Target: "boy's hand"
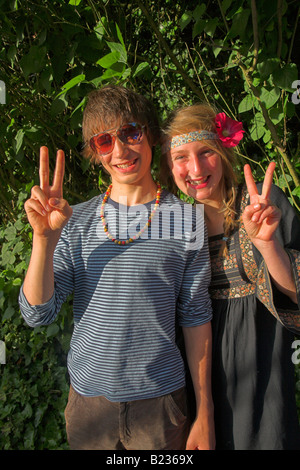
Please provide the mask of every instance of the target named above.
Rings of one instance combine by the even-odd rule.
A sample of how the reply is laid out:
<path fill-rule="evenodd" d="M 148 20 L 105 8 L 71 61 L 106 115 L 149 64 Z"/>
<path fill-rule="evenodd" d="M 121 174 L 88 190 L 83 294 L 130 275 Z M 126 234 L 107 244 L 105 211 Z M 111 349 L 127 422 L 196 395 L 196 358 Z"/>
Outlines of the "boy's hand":
<path fill-rule="evenodd" d="M 65 158 L 63 150 L 58 150 L 52 186 L 49 185 L 49 159 L 47 147 L 41 147 L 40 152 L 40 166 L 39 170 L 40 180 L 40 186 L 34 186 L 31 191 L 31 198 L 26 201 L 25 208 L 29 222 L 33 229 L 35 235 L 42 237 L 51 237 L 54 232 L 59 234 L 68 221 L 72 214 L 72 210 L 67 201 L 63 199 L 63 183 L 65 163 Z"/>

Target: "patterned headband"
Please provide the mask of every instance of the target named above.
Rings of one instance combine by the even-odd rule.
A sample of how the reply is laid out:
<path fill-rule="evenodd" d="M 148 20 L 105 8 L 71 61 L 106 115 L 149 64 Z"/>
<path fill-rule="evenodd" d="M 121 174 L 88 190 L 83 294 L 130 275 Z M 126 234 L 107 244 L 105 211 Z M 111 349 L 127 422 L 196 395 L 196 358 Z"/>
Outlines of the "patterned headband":
<path fill-rule="evenodd" d="M 162 153 L 166 153 L 174 148 L 191 142 L 205 140 L 220 140 L 223 147 L 229 148 L 237 146 L 242 139 L 244 132 L 242 122 L 237 121 L 230 118 L 224 113 L 218 113 L 215 117 L 215 124 L 217 133 L 212 132 L 205 130 L 195 131 L 180 135 L 175 136 L 165 143 L 162 147 Z"/>
<path fill-rule="evenodd" d="M 209 131 L 203 130 L 199 131 L 193 131 L 186 134 L 178 135 L 174 137 L 169 141 L 164 144 L 162 148 L 162 152 L 165 153 L 170 150 L 179 146 L 196 141 L 207 140 L 215 140 L 219 139 L 219 138 L 218 134 Z"/>

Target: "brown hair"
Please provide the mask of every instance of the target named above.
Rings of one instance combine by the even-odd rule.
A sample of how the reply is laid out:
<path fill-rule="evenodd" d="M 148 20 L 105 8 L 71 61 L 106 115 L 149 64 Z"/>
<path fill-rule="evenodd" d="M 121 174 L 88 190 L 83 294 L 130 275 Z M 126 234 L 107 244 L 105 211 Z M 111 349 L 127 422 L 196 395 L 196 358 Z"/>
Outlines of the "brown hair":
<path fill-rule="evenodd" d="M 200 103 L 198 104 L 180 108 L 172 112 L 164 124 L 162 132 L 162 153 L 160 174 L 162 183 L 167 185 L 168 189 L 173 192 L 178 193 L 178 188 L 176 188 L 168 162 L 168 151 L 164 149 L 165 145 L 175 136 L 198 130 L 205 130 L 216 133 L 215 118 L 217 111 L 210 105 Z M 223 176 L 221 182 L 221 191 L 223 203 L 221 210 L 224 214 L 224 234 L 227 238 L 237 225 L 238 221 L 235 220 L 235 207 L 237 179 L 234 172 L 235 158 L 234 151 L 230 148 L 224 148 L 219 140 L 204 140 L 205 145 L 216 150 L 221 158 L 223 170 Z"/>
<path fill-rule="evenodd" d="M 92 150 L 89 144 L 90 138 L 102 130 L 107 130 L 131 121 L 137 122 L 142 125 L 146 126 L 146 134 L 151 147 L 155 146 L 158 142 L 160 138 L 160 127 L 156 111 L 153 104 L 145 97 L 123 86 L 109 85 L 93 91 L 88 96 L 88 100 L 83 115 L 82 131 L 84 143 L 83 156 L 89 158 L 95 161 L 97 157 Z"/>

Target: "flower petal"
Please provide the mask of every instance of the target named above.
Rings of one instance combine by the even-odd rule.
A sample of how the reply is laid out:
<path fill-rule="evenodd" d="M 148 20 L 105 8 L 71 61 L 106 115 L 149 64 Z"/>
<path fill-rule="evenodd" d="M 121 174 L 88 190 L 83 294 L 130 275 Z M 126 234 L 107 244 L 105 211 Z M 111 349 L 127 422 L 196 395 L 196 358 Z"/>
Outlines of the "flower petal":
<path fill-rule="evenodd" d="M 216 129 L 219 137 L 224 147 L 233 147 L 237 146 L 243 137 L 244 130 L 243 129 L 242 122 L 237 121 L 230 118 L 224 113 L 218 113 L 215 118 Z"/>

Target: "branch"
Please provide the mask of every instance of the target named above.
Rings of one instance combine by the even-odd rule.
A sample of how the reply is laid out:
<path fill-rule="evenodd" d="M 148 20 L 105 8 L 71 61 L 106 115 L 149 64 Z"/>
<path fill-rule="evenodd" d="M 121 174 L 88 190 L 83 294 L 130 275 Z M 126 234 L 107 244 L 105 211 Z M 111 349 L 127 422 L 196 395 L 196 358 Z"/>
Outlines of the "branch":
<path fill-rule="evenodd" d="M 296 18 L 293 32 L 290 46 L 287 63 L 290 63 L 291 59 L 291 56 L 294 43 L 295 38 L 298 25 L 298 21 L 300 16 L 300 7 L 299 7 Z"/>
<path fill-rule="evenodd" d="M 259 44 L 258 23 L 256 4 L 255 0 L 251 0 L 252 23 L 253 27 L 254 43 L 254 57 L 252 66 L 250 69 L 251 71 L 255 70 L 257 64 L 258 58 Z"/>
<path fill-rule="evenodd" d="M 150 26 L 154 32 L 160 44 L 166 52 L 176 67 L 178 72 L 182 77 L 186 83 L 191 89 L 201 100 L 205 99 L 203 95 L 195 84 L 190 78 L 181 65 L 179 61 L 164 38 L 160 31 L 158 27 L 151 16 L 146 6 L 140 0 L 136 0 L 136 2 L 146 18 Z"/>
<path fill-rule="evenodd" d="M 259 104 L 265 121 L 267 126 L 271 133 L 272 138 L 275 146 L 278 152 L 284 161 L 296 186 L 300 186 L 300 180 L 278 136 L 274 125 L 263 102 L 261 101 L 259 92 L 257 88 L 253 84 L 252 78 L 249 69 L 248 71 L 240 59 L 238 63 L 244 75 L 246 81 L 253 94 L 257 100 Z"/>
<path fill-rule="evenodd" d="M 282 0 L 278 0 L 277 3 L 277 11 L 278 29 L 278 38 L 277 53 L 277 57 L 280 58 L 281 57 L 282 43 L 282 14 L 283 2 Z"/>

